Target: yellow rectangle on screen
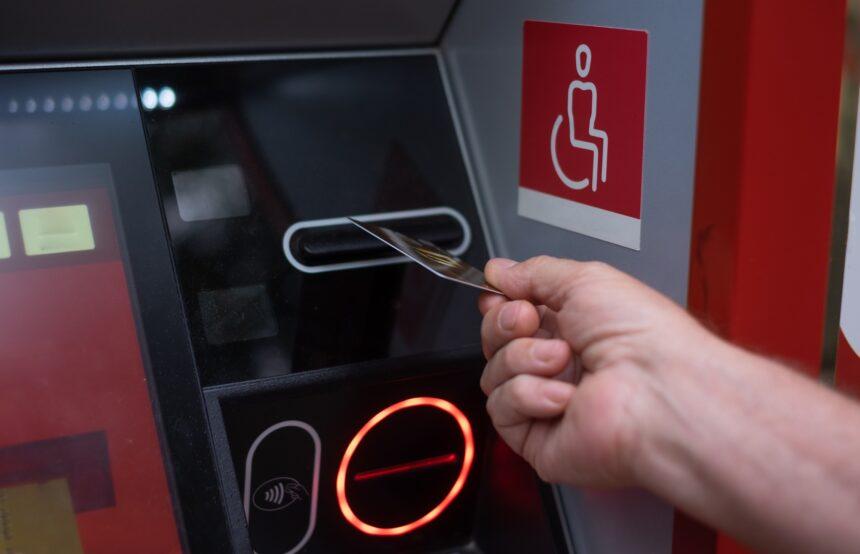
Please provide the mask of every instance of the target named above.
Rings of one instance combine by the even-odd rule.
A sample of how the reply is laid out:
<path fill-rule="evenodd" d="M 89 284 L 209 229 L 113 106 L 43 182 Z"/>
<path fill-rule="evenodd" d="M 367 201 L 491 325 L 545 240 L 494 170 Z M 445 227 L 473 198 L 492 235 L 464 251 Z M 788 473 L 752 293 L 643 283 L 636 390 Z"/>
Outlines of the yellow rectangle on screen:
<path fill-rule="evenodd" d="M 0 259 L 5 259 L 11 257 L 10 245 L 8 237 L 8 234 L 5 222 L 5 218 L 3 212 L 0 212 Z"/>
<path fill-rule="evenodd" d="M 83 204 L 75 205 L 26 209 L 19 211 L 19 215 L 25 252 L 29 256 L 91 250 L 95 248 L 94 236 L 87 206 Z"/>
<path fill-rule="evenodd" d="M 66 479 L 56 479 L 47 482 L 25 484 L 0 488 L 0 553 L 52 554 L 59 553 L 68 554 L 83 554 L 78 532 L 76 517 Z"/>

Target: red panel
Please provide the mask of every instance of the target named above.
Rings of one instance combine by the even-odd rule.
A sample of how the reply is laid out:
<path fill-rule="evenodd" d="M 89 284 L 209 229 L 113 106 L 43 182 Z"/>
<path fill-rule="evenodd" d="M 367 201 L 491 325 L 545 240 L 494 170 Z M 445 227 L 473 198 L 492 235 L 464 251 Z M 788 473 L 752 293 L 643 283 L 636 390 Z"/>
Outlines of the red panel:
<path fill-rule="evenodd" d="M 113 236 L 104 232 L 113 229 L 107 189 L 60 194 L 76 196 L 67 200 L 88 203 L 96 237 L 97 253 L 60 254 L 31 259 L 40 267 L 27 267 L 20 248 L 0 269 L 0 391 L 0 420 L 16 424 L 3 426 L 0 432 L 0 448 L 88 433 L 105 433 L 107 446 L 107 459 L 114 495 L 112 506 L 97 506 L 76 514 L 82 547 L 86 553 L 143 552 L 177 552 L 181 550 L 168 490 L 126 279 Z M 53 195 L 28 197 L 49 204 Z M 65 265 L 48 264 L 44 261 L 52 257 Z M 4 203 L 21 201 L 21 197 L 2 199 Z"/>
<path fill-rule="evenodd" d="M 740 221 L 736 255 L 737 267 L 729 336 L 766 352 L 802 364 L 806 372 L 817 376 L 821 360 L 832 211 L 846 2 L 839 0 L 822 1 L 812 0 L 771 0 L 753 2 L 744 139 L 745 144 L 740 187 Z"/>
<path fill-rule="evenodd" d="M 823 336 L 845 13 L 845 0 L 722 0 L 706 3 L 696 186 L 692 238 L 689 302 L 691 310 L 726 337 L 761 352 L 797 363 L 807 374 L 818 374 Z M 703 528 L 696 532 L 685 518 L 677 518 L 674 552 L 702 552 Z M 725 553 L 745 551 L 722 535 L 706 551 Z"/>
<path fill-rule="evenodd" d="M 691 251 L 690 279 L 688 303 L 691 310 L 724 332 L 728 331 L 732 306 L 731 299 L 734 279 L 736 248 L 740 215 L 738 211 L 744 142 L 745 88 L 749 35 L 749 17 L 750 3 L 745 0 L 722 0 L 718 2 L 706 2 L 705 21 L 703 37 L 701 83 L 696 172 Z"/>

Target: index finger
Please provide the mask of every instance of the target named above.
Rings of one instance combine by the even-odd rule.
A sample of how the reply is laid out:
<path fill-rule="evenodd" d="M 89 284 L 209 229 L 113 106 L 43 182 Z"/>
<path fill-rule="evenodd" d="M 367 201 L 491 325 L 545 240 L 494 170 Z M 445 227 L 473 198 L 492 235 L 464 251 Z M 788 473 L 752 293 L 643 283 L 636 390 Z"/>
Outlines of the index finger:
<path fill-rule="evenodd" d="M 524 301 L 508 301 L 490 309 L 483 318 L 481 329 L 481 337 L 484 354 L 488 360 L 497 350 L 512 340 L 521 337 L 531 337 L 538 329 L 540 320 L 537 310 L 531 303 Z"/>
<path fill-rule="evenodd" d="M 543 256 L 537 256 L 520 263 L 504 259 L 491 259 L 485 267 L 485 275 L 488 282 L 503 292 L 508 298 L 528 300 L 538 305 L 545 305 L 556 311 L 561 309 L 572 283 L 582 272 L 585 264 L 575 261 Z"/>
<path fill-rule="evenodd" d="M 478 299 L 478 307 L 481 314 L 485 315 L 493 308 L 510 300 L 505 297 L 496 293 L 482 292 Z"/>

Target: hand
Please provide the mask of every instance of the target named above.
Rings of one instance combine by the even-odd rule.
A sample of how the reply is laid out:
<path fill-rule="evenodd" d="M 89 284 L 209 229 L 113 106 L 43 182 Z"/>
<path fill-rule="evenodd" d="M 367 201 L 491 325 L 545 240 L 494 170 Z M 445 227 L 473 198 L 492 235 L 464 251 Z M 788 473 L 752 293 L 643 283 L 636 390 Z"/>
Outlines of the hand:
<path fill-rule="evenodd" d="M 655 493 L 707 524 L 723 529 L 758 550 L 777 552 L 860 552 L 860 463 L 860 405 L 770 359 L 739 349 L 709 333 L 676 304 L 631 277 L 605 265 L 538 257 L 518 264 L 509 260 L 493 260 L 486 266 L 486 279 L 508 296 L 483 295 L 478 304 L 483 313 L 482 340 L 488 362 L 481 381 L 491 419 L 504 440 L 536 469 L 545 480 L 578 485 L 639 485 Z M 584 371 L 580 381 L 570 378 L 569 369 L 578 362 Z"/>
<path fill-rule="evenodd" d="M 704 356 L 719 343 L 679 306 L 633 278 L 602 263 L 585 263 L 542 256 L 520 263 L 502 259 L 490 260 L 485 271 L 487 280 L 508 297 L 484 293 L 478 303 L 483 316 L 482 341 L 488 362 L 480 383 L 488 398 L 487 409 L 500 436 L 548 481 L 582 485 L 627 485 L 636 483 L 636 461 L 661 425 L 671 424 L 673 373 L 682 372 L 689 356 Z M 580 380 L 574 380 L 574 367 L 584 371 Z"/>

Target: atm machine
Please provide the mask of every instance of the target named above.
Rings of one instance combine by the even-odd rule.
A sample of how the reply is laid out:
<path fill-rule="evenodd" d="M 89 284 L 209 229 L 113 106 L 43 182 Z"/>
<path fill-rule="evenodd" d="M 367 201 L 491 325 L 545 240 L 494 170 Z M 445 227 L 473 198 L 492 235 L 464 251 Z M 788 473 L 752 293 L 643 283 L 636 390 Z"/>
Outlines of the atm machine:
<path fill-rule="evenodd" d="M 477 381 L 482 370 L 476 292 L 441 280 L 394 254 L 347 222 L 356 215 L 435 243 L 479 267 L 494 254 L 520 259 L 541 253 L 611 262 L 683 302 L 686 292 L 696 123 L 702 2 L 686 0 L 646 5 L 629 0 L 492 2 L 488 0 L 217 2 L 198 5 L 166 2 L 85 5 L 65 1 L 7 6 L 0 20 L 0 392 L 0 550 L 35 552 L 254 552 L 261 554 L 356 552 L 537 553 L 671 552 L 673 512 L 642 491 L 587 491 L 546 485 L 494 435 Z M 524 22 L 541 21 L 645 31 L 648 49 L 639 245 L 635 249 L 520 215 L 520 145 Z"/>

